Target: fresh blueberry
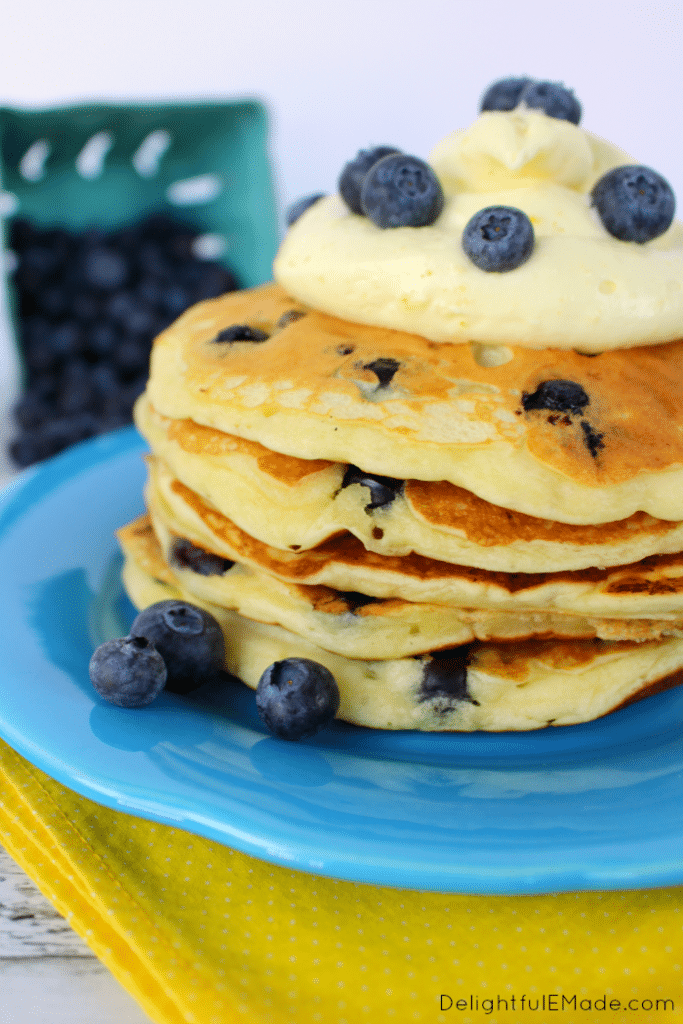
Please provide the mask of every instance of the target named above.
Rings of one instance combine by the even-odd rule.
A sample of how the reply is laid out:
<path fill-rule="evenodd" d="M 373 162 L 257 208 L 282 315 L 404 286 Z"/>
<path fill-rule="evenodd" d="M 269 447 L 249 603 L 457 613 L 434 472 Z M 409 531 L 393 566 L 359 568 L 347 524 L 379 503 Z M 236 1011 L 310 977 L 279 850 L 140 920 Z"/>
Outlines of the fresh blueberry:
<path fill-rule="evenodd" d="M 373 510 L 387 505 L 394 501 L 403 486 L 403 482 L 397 479 L 381 476 L 367 474 L 355 466 L 349 465 L 346 470 L 342 483 L 342 489 L 356 483 L 370 490 L 370 502 L 365 505 L 365 511 L 369 513 Z"/>
<path fill-rule="evenodd" d="M 129 276 L 129 268 L 125 257 L 110 247 L 101 246 L 91 248 L 86 254 L 83 261 L 83 276 L 86 283 L 95 289 L 108 292 L 116 291 L 124 286 Z"/>
<path fill-rule="evenodd" d="M 483 209 L 472 217 L 463 231 L 462 244 L 465 253 L 476 266 L 487 272 L 506 272 L 515 269 L 524 263 L 531 255 L 534 245 L 534 232 L 531 222 L 525 213 L 513 207 L 496 206 Z"/>
<path fill-rule="evenodd" d="M 325 193 L 315 193 L 303 197 L 291 204 L 286 213 L 286 223 L 289 228 L 301 217 L 304 212 L 321 199 L 325 197 Z"/>
<path fill-rule="evenodd" d="M 70 306 L 71 315 L 78 321 L 85 324 L 91 324 L 96 322 L 99 318 L 101 314 L 101 304 L 92 292 L 85 291 L 83 292 L 77 292 L 73 295 Z"/>
<path fill-rule="evenodd" d="M 68 313 L 69 305 L 69 296 L 63 287 L 58 284 L 52 284 L 40 290 L 37 296 L 37 304 L 39 311 L 49 319 L 54 321 L 59 319 Z"/>
<path fill-rule="evenodd" d="M 262 330 L 245 325 L 236 324 L 228 327 L 223 330 L 213 339 L 213 343 L 229 343 L 237 341 L 242 341 L 261 342 L 267 340 L 269 336 Z"/>
<path fill-rule="evenodd" d="M 84 341 L 78 324 L 74 321 L 66 321 L 52 328 L 50 335 L 50 344 L 57 357 L 61 360 L 66 360 L 79 355 L 84 347 Z"/>
<path fill-rule="evenodd" d="M 138 614 L 130 629 L 131 636 L 141 636 L 152 642 L 164 659 L 168 672 L 167 689 L 175 693 L 186 693 L 215 678 L 223 666 L 225 653 L 223 634 L 215 618 L 203 609 L 189 603 L 177 600 L 168 600 L 153 604 Z"/>
<path fill-rule="evenodd" d="M 557 119 L 566 120 L 578 126 L 582 112 L 581 105 L 572 92 L 560 83 L 548 81 L 531 81 L 523 90 L 519 98 L 519 103 L 531 109 L 539 109 L 548 116 Z"/>
<path fill-rule="evenodd" d="M 190 299 L 185 289 L 178 285 L 169 285 L 162 291 L 160 304 L 164 312 L 173 318 L 178 317 L 190 304 Z"/>
<path fill-rule="evenodd" d="M 167 671 L 163 658 L 152 643 L 143 637 L 129 637 L 108 641 L 100 645 L 92 655 L 89 665 L 89 675 L 95 690 L 110 703 L 127 708 L 138 708 L 150 704 L 166 685 Z"/>
<path fill-rule="evenodd" d="M 532 78 L 524 77 L 511 77 L 496 81 L 490 85 L 483 95 L 480 102 L 480 111 L 511 111 L 518 105 L 521 94 L 525 88 L 533 82 Z"/>
<path fill-rule="evenodd" d="M 305 658 L 288 658 L 271 664 L 260 677 L 256 692 L 256 703 L 259 715 L 270 732 L 282 739 L 297 740 L 311 736 L 333 719 L 339 708 L 340 698 L 338 687 L 332 674 L 321 664 Z"/>
<path fill-rule="evenodd" d="M 372 166 L 383 157 L 402 152 L 395 147 L 384 145 L 367 150 L 360 150 L 355 158 L 346 164 L 341 173 L 338 183 L 339 192 L 346 203 L 354 213 L 362 215 L 361 194 L 363 183 L 366 175 Z"/>
<path fill-rule="evenodd" d="M 548 410 L 579 415 L 589 403 L 589 396 L 581 385 L 571 380 L 559 379 L 552 379 L 540 383 L 533 393 L 522 392 L 522 405 L 525 411 L 536 410 Z"/>
<path fill-rule="evenodd" d="M 76 358 L 69 361 L 64 367 L 56 397 L 57 410 L 64 415 L 71 415 L 85 411 L 93 407 L 96 399 L 96 390 L 92 380 L 90 367 L 84 360 Z"/>
<path fill-rule="evenodd" d="M 361 206 L 363 211 L 374 224 L 383 229 L 407 226 L 420 227 L 432 224 L 438 217 L 443 209 L 444 197 L 440 182 L 430 167 L 418 158 L 401 154 L 395 154 L 384 157 L 375 163 L 365 176 L 361 192 Z"/>
<path fill-rule="evenodd" d="M 660 175 L 648 167 L 635 165 L 618 167 L 606 173 L 593 188 L 591 195 L 592 204 L 596 209 L 606 230 L 621 241 L 634 241 L 642 244 L 656 238 L 668 229 L 673 219 L 675 210 L 675 196 L 669 183 Z"/>
<path fill-rule="evenodd" d="M 148 372 L 150 346 L 142 339 L 130 337 L 121 341 L 114 352 L 114 364 L 121 374 L 128 378 L 136 376 L 142 372 Z"/>

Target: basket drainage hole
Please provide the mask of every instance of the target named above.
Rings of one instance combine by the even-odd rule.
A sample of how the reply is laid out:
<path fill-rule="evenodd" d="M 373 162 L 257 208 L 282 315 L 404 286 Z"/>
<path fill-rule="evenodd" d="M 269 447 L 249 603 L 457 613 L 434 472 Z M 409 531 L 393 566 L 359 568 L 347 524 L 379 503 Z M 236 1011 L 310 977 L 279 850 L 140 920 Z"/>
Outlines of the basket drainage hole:
<path fill-rule="evenodd" d="M 133 166 L 140 176 L 149 178 L 154 176 L 158 173 L 161 160 L 172 143 L 172 135 L 166 129 L 158 129 L 153 131 L 145 137 L 132 157 Z"/>
<path fill-rule="evenodd" d="M 180 206 L 205 204 L 215 199 L 222 190 L 222 181 L 216 174 L 205 174 L 194 177 L 173 182 L 167 189 L 167 198 L 172 204 Z"/>
<path fill-rule="evenodd" d="M 114 142 L 113 136 L 107 130 L 95 134 L 86 142 L 76 159 L 75 165 L 78 172 L 84 179 L 93 180 L 100 176 L 103 172 L 105 159 Z"/>
<path fill-rule="evenodd" d="M 42 179 L 45 173 L 45 164 L 49 156 L 51 149 L 50 143 L 46 139 L 41 139 L 34 142 L 25 152 L 19 163 L 19 172 L 24 179 L 32 182 L 36 182 Z"/>
<path fill-rule="evenodd" d="M 192 254 L 197 258 L 203 260 L 215 260 L 221 257 L 225 252 L 227 248 L 227 242 L 224 236 L 216 233 L 205 233 L 197 237 L 192 244 Z"/>

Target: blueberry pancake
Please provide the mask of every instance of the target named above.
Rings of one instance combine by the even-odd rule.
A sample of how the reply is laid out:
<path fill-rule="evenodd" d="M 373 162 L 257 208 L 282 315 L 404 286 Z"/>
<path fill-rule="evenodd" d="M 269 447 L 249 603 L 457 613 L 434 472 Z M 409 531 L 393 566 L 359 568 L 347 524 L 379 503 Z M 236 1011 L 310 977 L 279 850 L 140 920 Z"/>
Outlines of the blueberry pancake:
<path fill-rule="evenodd" d="M 330 652 L 281 627 L 253 621 L 223 607 L 188 594 L 164 560 L 150 525 L 138 521 L 118 533 L 126 557 L 123 576 L 129 595 L 139 609 L 168 598 L 187 599 L 213 613 L 225 633 L 227 669 L 254 689 L 267 666 L 288 657 L 305 657 L 324 665 L 335 676 L 342 699 L 337 717 L 359 725 L 385 729 L 417 729 L 426 731 L 525 730 L 555 725 L 568 725 L 593 719 L 650 694 L 679 684 L 683 679 L 683 639 L 671 639 L 641 643 L 588 640 L 533 640 L 520 643 L 475 643 L 416 657 L 378 660 L 354 659 Z"/>
<path fill-rule="evenodd" d="M 582 525 L 613 523 L 643 511 L 658 520 L 683 521 L 683 342 L 605 352 L 592 358 L 574 351 L 509 348 L 510 359 L 500 365 L 479 365 L 475 346 L 464 344 L 440 345 L 416 335 L 339 320 L 314 310 L 305 312 L 276 284 L 207 301 L 191 309 L 155 340 L 147 396 L 156 412 L 172 420 L 185 420 L 257 443 L 270 451 L 309 460 L 356 466 L 360 471 L 396 480 L 444 481 L 471 492 L 489 503 L 553 522 Z M 256 338 L 230 339 L 241 325 Z"/>
<path fill-rule="evenodd" d="M 148 508 L 161 529 L 221 557 L 265 572 L 269 577 L 291 583 L 328 586 L 338 590 L 360 592 L 376 598 L 401 598 L 407 601 L 466 609 L 516 612 L 549 612 L 605 619 L 664 620 L 674 624 L 680 621 L 683 590 L 683 553 L 646 558 L 637 563 L 609 568 L 537 574 L 494 572 L 443 562 L 415 554 L 401 557 L 379 555 L 369 551 L 353 535 L 339 534 L 311 551 L 283 551 L 258 541 L 174 478 L 162 461 L 150 456 L 145 496 Z"/>
<path fill-rule="evenodd" d="M 658 554 L 676 552 L 683 548 L 683 523 L 653 518 L 646 512 L 635 512 L 625 520 L 597 525 L 574 525 L 533 517 L 494 505 L 447 481 L 399 480 L 365 473 L 354 465 L 303 459 L 271 451 L 256 442 L 224 433 L 188 420 L 172 420 L 157 413 L 143 394 L 135 407 L 136 424 L 158 457 L 169 467 L 176 479 L 253 536 L 271 546 L 298 551 L 311 549 L 344 531 L 354 534 L 370 552 L 401 556 L 413 552 L 437 559 L 496 571 L 534 573 L 617 565 Z"/>

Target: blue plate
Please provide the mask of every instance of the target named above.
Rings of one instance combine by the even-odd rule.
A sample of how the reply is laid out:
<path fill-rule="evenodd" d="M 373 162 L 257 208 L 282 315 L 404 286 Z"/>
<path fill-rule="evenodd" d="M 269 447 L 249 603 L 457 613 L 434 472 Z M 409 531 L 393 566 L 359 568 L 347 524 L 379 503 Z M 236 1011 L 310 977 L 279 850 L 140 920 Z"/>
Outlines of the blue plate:
<path fill-rule="evenodd" d="M 257 717 L 252 691 L 237 682 L 201 689 L 184 697 L 164 693 L 148 708 L 126 711 L 103 703 L 89 684 L 88 664 L 93 648 L 105 639 L 125 634 L 135 612 L 122 591 L 114 530 L 142 512 L 143 444 L 132 428 L 92 440 L 22 475 L 0 497 L 0 735 L 31 762 L 60 782 L 104 805 L 187 829 L 278 864 L 354 881 L 429 890 L 505 894 L 568 890 L 649 887 L 683 883 L 683 688 L 665 692 L 588 725 L 518 734 L 433 734 L 380 732 L 336 723 L 312 739 L 295 745 L 268 736 Z"/>

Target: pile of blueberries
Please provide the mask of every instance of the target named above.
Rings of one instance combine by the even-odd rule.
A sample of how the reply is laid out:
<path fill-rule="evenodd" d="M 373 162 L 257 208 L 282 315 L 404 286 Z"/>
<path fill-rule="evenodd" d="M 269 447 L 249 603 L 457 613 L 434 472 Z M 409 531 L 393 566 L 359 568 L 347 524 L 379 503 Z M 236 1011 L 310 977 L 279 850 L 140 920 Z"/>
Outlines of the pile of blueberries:
<path fill-rule="evenodd" d="M 164 689 L 177 694 L 185 694 L 205 684 L 221 680 L 225 654 L 223 633 L 215 617 L 202 608 L 181 600 L 165 600 L 147 607 L 134 619 L 127 637 L 110 640 L 100 645 L 92 655 L 89 667 L 90 680 L 98 694 L 112 704 L 127 708 L 141 708 L 151 703 Z M 340 705 L 340 695 L 335 679 L 325 666 L 305 658 L 288 658 L 269 665 L 262 675 L 256 691 L 256 704 L 260 717 L 270 732 L 282 739 L 297 740 L 311 736 L 333 719 Z"/>
<path fill-rule="evenodd" d="M 22 468 L 59 452 L 74 443 L 130 423 L 133 404 L 146 385 L 152 339 L 192 304 L 239 288 L 234 275 L 219 263 L 198 258 L 193 252 L 200 231 L 165 214 L 155 214 L 137 223 L 109 232 L 94 228 L 75 233 L 62 228 L 42 228 L 21 217 L 12 221 L 9 244 L 17 260 L 12 276 L 19 324 L 19 339 L 25 371 L 25 391 L 13 411 L 19 433 L 9 447 L 14 464 Z"/>

